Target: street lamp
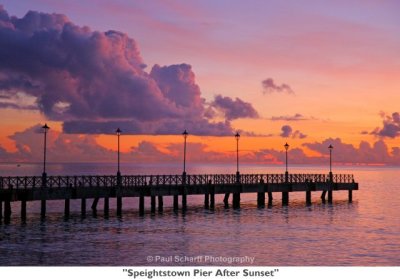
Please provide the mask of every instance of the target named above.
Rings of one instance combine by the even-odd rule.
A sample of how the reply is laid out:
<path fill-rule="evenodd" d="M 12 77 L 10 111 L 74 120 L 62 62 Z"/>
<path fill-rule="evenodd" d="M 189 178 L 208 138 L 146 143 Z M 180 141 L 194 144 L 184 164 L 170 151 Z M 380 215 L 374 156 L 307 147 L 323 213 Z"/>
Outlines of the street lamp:
<path fill-rule="evenodd" d="M 42 128 L 44 131 L 44 153 L 43 168 L 43 172 L 42 176 L 45 177 L 46 177 L 47 173 L 46 175 L 46 154 L 47 138 L 47 133 L 50 128 L 47 124 L 47 122 Z"/>
<path fill-rule="evenodd" d="M 182 134 L 184 138 L 184 155 L 183 170 L 183 176 L 186 176 L 186 144 L 187 138 L 189 134 L 186 130 L 186 128 Z"/>
<path fill-rule="evenodd" d="M 284 146 L 286 153 L 286 165 L 285 178 L 287 182 L 288 179 L 288 153 L 289 145 L 286 141 L 286 144 Z"/>
<path fill-rule="evenodd" d="M 330 171 L 329 173 L 330 179 L 332 182 L 332 154 L 333 146 L 330 144 L 328 148 L 330 153 Z"/>
<path fill-rule="evenodd" d="M 240 176 L 239 169 L 239 143 L 240 135 L 238 131 L 235 135 L 236 143 L 237 141 L 237 147 L 236 145 L 237 149 L 236 151 L 237 155 L 237 173 L 236 171 L 237 180 L 239 180 L 239 174 Z"/>
<path fill-rule="evenodd" d="M 118 152 L 118 164 L 117 175 L 119 178 L 121 174 L 120 171 L 120 136 L 122 132 L 119 127 L 116 131 L 117 136 Z"/>

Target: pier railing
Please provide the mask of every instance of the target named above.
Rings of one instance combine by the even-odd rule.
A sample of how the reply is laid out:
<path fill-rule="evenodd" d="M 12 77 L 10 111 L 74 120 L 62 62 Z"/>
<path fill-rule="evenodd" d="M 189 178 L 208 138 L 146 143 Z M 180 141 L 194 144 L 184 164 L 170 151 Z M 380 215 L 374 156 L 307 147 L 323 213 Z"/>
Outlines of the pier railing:
<path fill-rule="evenodd" d="M 0 189 L 22 189 L 44 187 L 112 187 L 116 186 L 127 187 L 142 187 L 152 185 L 163 185 L 167 186 L 178 185 L 204 185 L 209 183 L 214 184 L 224 184 L 226 185 L 238 183 L 236 174 L 203 174 L 199 175 L 186 175 L 185 177 L 181 175 L 131 175 L 121 176 L 121 183 L 119 186 L 117 176 L 106 175 L 84 176 L 49 176 L 45 178 L 38 176 L 10 177 L 0 177 Z M 286 174 L 241 174 L 239 177 L 239 183 L 244 184 L 254 184 L 265 183 L 269 184 L 278 183 L 315 183 L 330 182 L 330 176 L 327 174 L 289 174 L 286 181 Z M 354 183 L 354 178 L 352 174 L 332 174 L 332 183 Z"/>

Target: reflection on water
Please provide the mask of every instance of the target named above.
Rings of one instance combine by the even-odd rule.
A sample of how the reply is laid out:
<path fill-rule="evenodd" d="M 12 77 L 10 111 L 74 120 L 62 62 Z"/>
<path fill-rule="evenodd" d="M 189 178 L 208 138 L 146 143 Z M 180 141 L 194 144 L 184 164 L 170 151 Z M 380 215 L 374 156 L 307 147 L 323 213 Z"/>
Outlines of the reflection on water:
<path fill-rule="evenodd" d="M 353 203 L 347 203 L 347 192 L 334 192 L 334 204 L 321 204 L 318 193 L 313 193 L 312 206 L 305 206 L 305 193 L 291 193 L 289 207 L 282 207 L 279 194 L 275 194 L 272 208 L 257 209 L 256 194 L 241 195 L 241 210 L 223 209 L 223 194 L 216 197 L 217 209 L 213 212 L 202 208 L 203 196 L 188 196 L 188 210 L 186 214 L 172 212 L 172 199 L 168 198 L 164 200 L 165 209 L 163 213 L 150 214 L 150 201 L 146 198 L 146 216 L 138 217 L 138 202 L 136 198 L 123 198 L 123 214 L 121 218 L 117 218 L 115 210 L 111 210 L 107 218 L 103 215 L 101 202 L 96 218 L 89 211 L 86 218 L 80 218 L 80 201 L 71 201 L 71 218 L 65 221 L 62 213 L 63 203 L 59 201 L 48 202 L 48 213 L 45 221 L 39 220 L 40 204 L 35 202 L 29 203 L 27 221 L 24 225 L 19 219 L 19 204 L 13 204 L 13 215 L 10 225 L 0 224 L 0 265 L 177 265 L 173 262 L 154 262 L 155 256 L 221 256 L 225 257 L 244 256 L 255 257 L 254 265 L 374 265 L 400 265 L 400 233 L 400 204 L 397 198 L 399 194 L 399 187 L 396 180 L 398 169 L 382 168 L 358 168 L 339 170 L 346 173 L 353 172 L 360 185 L 360 191 L 354 192 Z M 257 166 L 249 166 L 246 172 L 279 172 L 280 168 L 268 168 Z M 298 167 L 292 171 L 303 172 L 324 172 L 323 168 Z M 178 265 L 221 265 L 221 263 L 204 263 L 182 262 Z M 220 172 L 225 174 L 229 169 L 225 166 L 213 167 L 212 173 Z M 68 166 L 63 169 L 59 165 L 60 173 L 73 173 L 75 167 Z M 207 166 L 197 166 L 198 173 L 207 171 Z M 115 201 L 110 199 L 110 208 L 115 209 Z M 154 169 L 149 168 L 142 172 L 151 173 Z M 105 170 L 108 166 L 100 166 L 96 173 L 101 169 Z M 149 256 L 153 257 L 153 261 L 149 261 Z"/>

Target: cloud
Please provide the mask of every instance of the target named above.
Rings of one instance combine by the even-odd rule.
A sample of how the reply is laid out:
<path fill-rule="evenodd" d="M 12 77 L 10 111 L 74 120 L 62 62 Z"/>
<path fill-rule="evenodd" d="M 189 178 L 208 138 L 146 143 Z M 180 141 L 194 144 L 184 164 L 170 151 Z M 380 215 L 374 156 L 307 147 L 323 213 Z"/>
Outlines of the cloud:
<path fill-rule="evenodd" d="M 233 131 L 229 121 L 241 117 L 255 117 L 257 114 L 250 104 L 238 99 L 220 108 L 225 109 L 226 119 L 220 122 L 212 121 L 199 87 L 196 83 L 195 76 L 190 65 L 182 64 L 166 66 L 154 65 L 149 73 L 145 71 L 146 66 L 142 58 L 136 41 L 123 33 L 116 31 L 99 32 L 75 25 L 66 16 L 58 14 L 49 14 L 31 11 L 21 18 L 10 17 L 1 5 L 0 8 L 0 92 L 12 101 L 0 101 L 0 107 L 28 108 L 14 100 L 19 91 L 33 98 L 30 108 L 38 108 L 49 120 L 62 121 L 66 133 L 112 133 L 117 126 L 128 133 L 151 134 L 175 134 L 186 128 L 193 134 L 204 135 L 231 135 Z"/>
<path fill-rule="evenodd" d="M 233 99 L 229 97 L 224 97 L 220 95 L 217 95 L 214 100 L 211 104 L 211 106 L 223 112 L 227 120 L 232 120 L 240 118 L 258 118 L 259 116 L 257 112 L 250 103 L 245 102 L 239 98 Z"/>
<path fill-rule="evenodd" d="M 292 137 L 290 138 L 296 138 L 303 139 L 307 137 L 308 136 L 302 133 L 298 130 L 297 130 L 293 132 L 293 131 L 292 127 L 288 125 L 285 125 L 281 127 L 281 132 L 280 136 L 286 138 Z"/>
<path fill-rule="evenodd" d="M 270 119 L 270 120 L 275 121 L 296 121 L 307 120 L 307 118 L 302 115 L 303 114 L 297 113 L 293 115 L 279 116 L 272 116 Z"/>
<path fill-rule="evenodd" d="M 373 131 L 370 133 L 377 136 L 384 137 L 395 138 L 400 135 L 400 116 L 399 112 L 395 112 L 391 115 L 387 115 L 383 112 L 380 114 L 383 119 L 383 127 L 381 128 L 377 128 Z"/>
<path fill-rule="evenodd" d="M 295 93 L 290 86 L 284 83 L 283 83 L 280 85 L 276 84 L 274 80 L 272 78 L 268 78 L 262 81 L 263 93 L 265 94 L 277 92 L 278 93 L 282 93 L 293 94 Z"/>
<path fill-rule="evenodd" d="M 291 164 L 328 164 L 329 148 L 330 143 L 334 147 L 332 157 L 335 164 L 377 164 L 400 165 L 400 146 L 389 149 L 382 139 L 372 144 L 363 141 L 357 146 L 343 142 L 340 138 L 334 139 L 330 138 L 320 142 L 304 143 L 301 147 L 289 148 L 288 155 Z M 95 135 L 86 135 L 66 134 L 50 129 L 48 133 L 47 157 L 49 162 L 115 162 L 117 151 L 108 149 L 98 144 Z M 10 138 L 15 144 L 17 151 L 9 152 L 0 145 L 0 162 L 41 162 L 43 158 L 43 133 L 40 125 L 36 125 L 23 131 L 14 133 Z M 168 143 L 161 146 L 149 141 L 141 141 L 137 146 L 128 151 L 121 152 L 121 160 L 136 163 L 158 163 L 162 162 L 181 163 L 183 156 L 182 143 Z M 212 147 L 202 143 L 188 141 L 187 146 L 187 156 L 188 162 L 206 163 L 204 162 L 226 163 L 235 161 L 235 152 L 228 152 L 212 151 Z M 240 162 L 249 163 L 280 164 L 285 163 L 285 151 L 283 147 L 279 150 L 273 149 L 247 150 L 240 153 Z M 307 149 L 313 151 L 313 156 L 307 155 Z"/>
<path fill-rule="evenodd" d="M 287 125 L 285 125 L 281 127 L 281 131 L 282 131 L 280 135 L 282 137 L 286 138 L 290 137 L 292 133 L 292 129 L 291 126 Z"/>

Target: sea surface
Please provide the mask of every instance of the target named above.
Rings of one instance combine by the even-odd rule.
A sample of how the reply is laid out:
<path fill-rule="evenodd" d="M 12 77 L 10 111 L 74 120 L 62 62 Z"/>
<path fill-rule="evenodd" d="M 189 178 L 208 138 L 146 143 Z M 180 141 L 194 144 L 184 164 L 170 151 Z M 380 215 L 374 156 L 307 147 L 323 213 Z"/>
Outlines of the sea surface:
<path fill-rule="evenodd" d="M 12 203 L 12 218 L 10 224 L 0 223 L 0 266 L 26 265 L 31 266 L 80 266 L 211 265 L 326 266 L 400 266 L 400 201 L 399 168 L 377 167 L 334 166 L 334 173 L 353 173 L 360 190 L 353 192 L 353 203 L 348 203 L 347 191 L 333 193 L 334 204 L 322 204 L 319 192 L 313 193 L 311 206 L 305 205 L 305 193 L 290 193 L 289 206 L 282 206 L 280 194 L 275 194 L 272 208 L 257 209 L 256 194 L 241 194 L 241 210 L 224 209 L 222 201 L 223 195 L 216 195 L 216 211 L 203 210 L 203 196 L 188 196 L 188 209 L 185 214 L 172 212 L 172 199 L 164 198 L 164 213 L 150 215 L 150 201 L 146 198 L 146 213 L 144 217 L 138 217 L 138 198 L 123 198 L 123 217 L 116 217 L 115 200 L 110 200 L 110 213 L 108 217 L 103 215 L 100 199 L 97 216 L 92 216 L 90 210 L 91 200 L 87 202 L 88 214 L 84 219 L 80 216 L 80 200 L 71 200 L 71 217 L 66 221 L 63 216 L 63 201 L 48 201 L 46 220 L 40 220 L 40 202 L 28 202 L 27 222 L 21 222 L 19 213 L 20 203 Z M 114 164 L 48 164 L 48 175 L 112 174 L 116 172 Z M 123 164 L 121 168 L 123 174 L 181 174 L 180 165 L 137 165 Z M 42 166 L 38 164 L 0 164 L 0 176 L 19 175 L 40 175 Z M 188 174 L 210 173 L 235 173 L 235 166 L 225 165 L 192 165 L 187 169 Z M 284 173 L 283 166 L 241 165 L 241 173 Z M 288 170 L 292 173 L 327 173 L 327 166 L 293 166 Z"/>

